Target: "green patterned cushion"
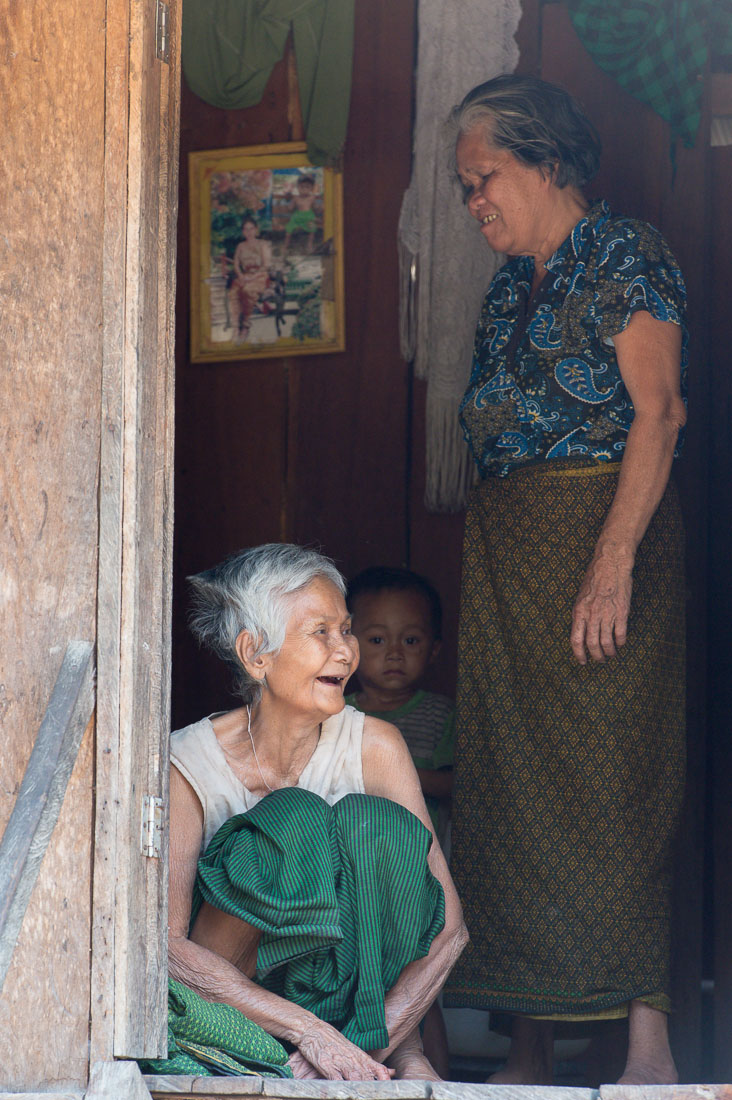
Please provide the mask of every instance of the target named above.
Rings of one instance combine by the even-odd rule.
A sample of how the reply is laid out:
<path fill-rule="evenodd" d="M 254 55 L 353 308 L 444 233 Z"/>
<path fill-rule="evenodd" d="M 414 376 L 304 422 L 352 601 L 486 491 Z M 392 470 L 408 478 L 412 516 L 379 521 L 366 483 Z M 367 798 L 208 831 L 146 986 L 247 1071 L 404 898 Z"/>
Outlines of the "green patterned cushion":
<path fill-rule="evenodd" d="M 139 1063 L 145 1072 L 164 1074 L 227 1075 L 257 1075 L 275 1077 L 291 1077 L 292 1073 L 287 1063 L 288 1053 L 278 1041 L 232 1006 L 208 1002 L 182 983 L 169 978 L 168 1019 L 168 1059 L 143 1060 Z"/>

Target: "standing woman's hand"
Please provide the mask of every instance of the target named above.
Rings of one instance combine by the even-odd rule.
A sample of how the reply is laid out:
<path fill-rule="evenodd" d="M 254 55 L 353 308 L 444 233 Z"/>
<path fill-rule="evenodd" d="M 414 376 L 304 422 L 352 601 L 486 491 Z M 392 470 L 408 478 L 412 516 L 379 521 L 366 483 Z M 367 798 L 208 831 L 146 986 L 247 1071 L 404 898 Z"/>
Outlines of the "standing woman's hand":
<path fill-rule="evenodd" d="M 677 325 L 655 319 L 646 311 L 634 313 L 624 330 L 613 337 L 620 373 L 633 406 L 634 416 L 628 434 L 615 495 L 573 608 L 570 642 L 576 659 L 584 666 L 589 655 L 598 662 L 616 656 L 618 647 L 626 642 L 635 553 L 666 488 L 679 429 L 685 423 L 686 411 L 679 392 L 682 331 Z"/>
<path fill-rule="evenodd" d="M 618 647 L 624 646 L 627 636 L 627 625 L 631 602 L 633 557 L 625 548 L 598 547 L 586 572 L 573 608 L 571 634 L 570 638 L 573 653 L 580 664 L 585 665 L 589 656 L 600 662 L 617 655 Z"/>

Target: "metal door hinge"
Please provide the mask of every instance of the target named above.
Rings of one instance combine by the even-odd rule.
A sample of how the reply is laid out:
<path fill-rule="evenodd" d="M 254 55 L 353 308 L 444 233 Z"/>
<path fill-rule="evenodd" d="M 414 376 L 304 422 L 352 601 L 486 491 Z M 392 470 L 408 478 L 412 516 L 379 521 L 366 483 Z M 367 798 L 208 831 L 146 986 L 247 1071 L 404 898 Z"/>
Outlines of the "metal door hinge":
<path fill-rule="evenodd" d="M 167 64 L 169 63 L 170 43 L 169 6 L 164 0 L 156 0 L 156 58 L 161 61 Z"/>
<path fill-rule="evenodd" d="M 149 795 L 143 797 L 142 812 L 141 843 L 142 854 L 149 858 L 160 858 L 162 849 L 163 817 L 164 804 L 162 798 Z"/>

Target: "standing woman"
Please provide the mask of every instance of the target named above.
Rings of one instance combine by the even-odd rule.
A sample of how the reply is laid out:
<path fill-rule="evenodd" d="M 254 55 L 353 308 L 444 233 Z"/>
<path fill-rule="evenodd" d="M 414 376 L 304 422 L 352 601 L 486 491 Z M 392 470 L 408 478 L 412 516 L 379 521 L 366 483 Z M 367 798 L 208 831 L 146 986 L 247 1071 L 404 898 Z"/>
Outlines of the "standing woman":
<path fill-rule="evenodd" d="M 662 236 L 646 223 L 612 214 L 606 202 L 588 202 L 580 189 L 596 174 L 601 149 L 597 134 L 577 103 L 564 90 L 532 77 L 507 75 L 477 86 L 454 111 L 457 169 L 470 213 L 490 246 L 510 257 L 488 289 L 477 328 L 473 371 L 460 413 L 480 476 L 469 507 L 464 548 L 455 780 L 453 870 L 472 940 L 449 981 L 445 1004 L 506 1011 L 514 1015 L 510 1059 L 493 1081 L 550 1083 L 553 1020 L 601 1020 L 629 1014 L 629 1048 L 623 1083 L 673 1083 L 678 1078 L 668 1041 L 670 847 L 682 798 L 684 763 L 684 621 L 683 532 L 677 497 L 669 476 L 684 420 L 687 343 L 684 283 L 677 264 Z"/>

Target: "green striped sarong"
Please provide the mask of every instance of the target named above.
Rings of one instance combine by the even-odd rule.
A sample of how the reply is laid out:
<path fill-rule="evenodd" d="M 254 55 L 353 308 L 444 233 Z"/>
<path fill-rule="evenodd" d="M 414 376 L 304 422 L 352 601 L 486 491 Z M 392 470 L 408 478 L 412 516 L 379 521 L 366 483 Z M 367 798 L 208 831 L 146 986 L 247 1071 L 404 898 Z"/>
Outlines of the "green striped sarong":
<path fill-rule="evenodd" d="M 332 807 L 316 794 L 300 788 L 283 788 L 266 797 L 248 812 L 233 817 L 222 826 L 199 861 L 194 914 L 202 898 L 220 910 L 236 916 L 261 930 L 257 962 L 257 981 L 267 989 L 303 1007 L 339 1029 L 351 1041 L 366 1051 L 386 1047 L 389 1041 L 384 1012 L 384 997 L 408 963 L 425 956 L 444 923 L 444 893 L 426 864 L 432 834 L 409 810 L 387 799 L 359 794 L 347 795 Z"/>

